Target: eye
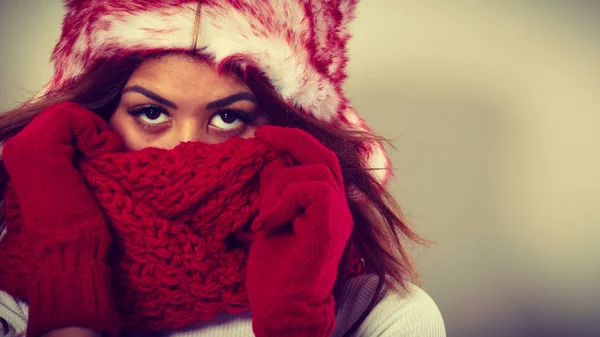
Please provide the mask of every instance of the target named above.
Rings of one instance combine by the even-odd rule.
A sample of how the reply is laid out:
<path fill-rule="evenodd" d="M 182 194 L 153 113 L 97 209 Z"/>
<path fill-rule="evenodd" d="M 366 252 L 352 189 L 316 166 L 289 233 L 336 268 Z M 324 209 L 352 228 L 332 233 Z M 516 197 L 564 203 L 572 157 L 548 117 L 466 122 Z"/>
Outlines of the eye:
<path fill-rule="evenodd" d="M 129 112 L 130 115 L 135 116 L 142 122 L 151 125 L 156 125 L 164 123 L 170 120 L 169 116 L 166 110 L 160 107 L 156 106 L 141 106 L 143 107 L 138 107 L 131 110 Z"/>
<path fill-rule="evenodd" d="M 241 124 L 245 124 L 251 122 L 250 116 L 246 113 L 242 111 L 232 110 L 223 110 L 214 115 L 210 121 L 210 125 L 218 129 L 226 130 L 230 130 L 238 128 Z"/>

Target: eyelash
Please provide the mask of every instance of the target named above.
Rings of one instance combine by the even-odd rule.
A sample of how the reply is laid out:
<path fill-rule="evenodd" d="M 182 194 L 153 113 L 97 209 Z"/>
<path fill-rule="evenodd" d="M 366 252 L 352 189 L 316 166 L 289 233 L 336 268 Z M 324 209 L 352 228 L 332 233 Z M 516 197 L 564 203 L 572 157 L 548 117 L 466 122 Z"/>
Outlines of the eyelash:
<path fill-rule="evenodd" d="M 138 117 L 145 113 L 149 109 L 155 109 L 159 112 L 168 116 L 170 116 L 167 110 L 159 106 L 155 105 L 144 105 L 131 108 L 133 109 L 128 110 L 128 114 L 136 118 L 136 122 L 145 130 L 149 131 L 162 128 L 162 123 L 152 124 L 141 121 Z M 236 118 L 246 125 L 250 125 L 255 121 L 254 116 L 246 112 L 241 110 L 231 109 L 224 109 L 220 110 L 211 116 L 210 120 L 221 114 L 230 113 L 234 114 Z M 232 130 L 220 129 L 224 134 L 236 132 L 233 128 Z"/>
<path fill-rule="evenodd" d="M 251 124 L 254 122 L 254 118 L 250 114 L 246 112 L 241 110 L 231 109 L 222 109 L 224 110 L 220 110 L 211 116 L 211 119 L 218 115 L 226 113 L 231 113 L 235 115 L 235 117 L 236 117 L 244 123 L 247 124 Z"/>

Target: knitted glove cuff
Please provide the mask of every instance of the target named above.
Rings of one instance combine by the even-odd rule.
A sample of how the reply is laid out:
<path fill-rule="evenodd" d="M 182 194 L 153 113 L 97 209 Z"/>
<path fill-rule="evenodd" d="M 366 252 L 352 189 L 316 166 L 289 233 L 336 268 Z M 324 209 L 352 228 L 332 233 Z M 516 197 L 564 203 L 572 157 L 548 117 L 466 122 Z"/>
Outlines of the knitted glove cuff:
<path fill-rule="evenodd" d="M 34 257 L 36 261 L 39 261 L 37 274 L 43 277 L 49 274 L 60 273 L 96 263 L 101 263 L 105 261 L 112 241 L 112 237 L 105 224 L 101 227 L 95 225 L 96 230 L 76 233 L 64 233 L 61 235 L 54 235 L 47 237 L 43 235 L 31 235 L 32 245 L 34 249 Z"/>
<path fill-rule="evenodd" d="M 103 332 L 109 336 L 117 336 L 120 329 L 119 318 L 112 295 L 110 269 L 104 263 L 93 262 L 87 265 L 81 265 L 74 269 L 67 270 L 57 273 L 43 275 L 31 283 L 28 291 L 29 303 L 29 317 L 27 331 L 27 336 L 38 336 L 52 330 L 73 326 L 85 327 L 95 331 Z"/>

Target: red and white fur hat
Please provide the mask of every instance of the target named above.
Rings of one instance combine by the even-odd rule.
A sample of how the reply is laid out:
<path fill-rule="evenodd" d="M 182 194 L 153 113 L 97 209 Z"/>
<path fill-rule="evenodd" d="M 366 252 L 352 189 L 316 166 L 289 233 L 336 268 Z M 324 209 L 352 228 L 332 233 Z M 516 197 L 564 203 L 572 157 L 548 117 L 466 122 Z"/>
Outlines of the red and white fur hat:
<path fill-rule="evenodd" d="M 241 68 L 250 64 L 262 71 L 283 99 L 305 113 L 344 129 L 371 131 L 364 121 L 354 111 L 344 93 L 342 85 L 346 76 L 348 25 L 353 18 L 357 0 L 65 0 L 66 11 L 61 36 L 52 54 L 55 71 L 54 76 L 41 92 L 43 94 L 61 86 L 87 71 L 99 61 L 129 54 L 169 50 L 197 50 L 199 54 L 208 55 L 218 64 L 232 61 Z M 390 161 L 382 145 L 376 142 L 363 144 L 364 166 L 372 169 L 379 181 L 385 182 L 391 174 Z"/>

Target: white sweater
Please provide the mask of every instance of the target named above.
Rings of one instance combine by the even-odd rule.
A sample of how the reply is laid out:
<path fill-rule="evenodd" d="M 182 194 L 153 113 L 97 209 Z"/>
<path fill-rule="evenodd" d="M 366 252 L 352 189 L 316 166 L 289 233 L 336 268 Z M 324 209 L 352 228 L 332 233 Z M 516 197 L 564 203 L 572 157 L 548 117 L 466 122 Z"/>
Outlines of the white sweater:
<path fill-rule="evenodd" d="M 431 298 L 422 289 L 410 284 L 407 292 L 400 296 L 384 287 L 378 303 L 364 321 L 353 336 L 370 337 L 446 337 L 444 324 L 439 310 Z M 332 337 L 341 337 L 358 319 L 369 304 L 375 292 L 379 278 L 374 275 L 364 275 L 350 280 L 344 288 L 336 309 L 337 323 Z M 189 337 L 249 337 L 254 336 L 252 332 L 250 312 L 236 315 L 224 314 L 208 322 L 200 322 L 193 326 L 176 331 L 165 331 L 154 334 L 131 334 L 127 337 L 142 336 Z M 27 320 L 28 311 L 27 304 L 16 300 L 0 290 L 0 316 L 10 325 L 10 331 L 6 336 L 24 336 Z M 4 335 L 0 326 L 0 336 Z"/>

